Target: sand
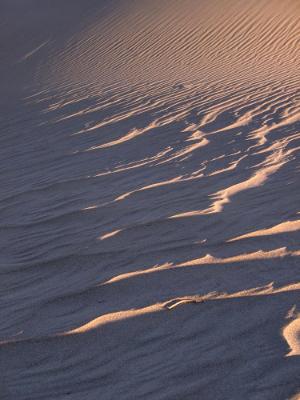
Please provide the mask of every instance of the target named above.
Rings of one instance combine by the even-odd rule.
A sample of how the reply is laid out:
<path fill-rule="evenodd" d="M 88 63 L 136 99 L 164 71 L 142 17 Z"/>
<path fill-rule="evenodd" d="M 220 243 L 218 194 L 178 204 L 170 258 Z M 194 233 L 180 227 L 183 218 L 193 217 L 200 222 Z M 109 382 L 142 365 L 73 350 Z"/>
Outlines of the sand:
<path fill-rule="evenodd" d="M 212 0 L 155 0 L 151 2 L 128 0 L 2 0 L 0 7 L 0 110 L 0 188 L 0 400 L 82 400 L 184 400 L 295 400 L 300 398 L 300 178 L 300 105 L 299 2 L 292 0 Z"/>

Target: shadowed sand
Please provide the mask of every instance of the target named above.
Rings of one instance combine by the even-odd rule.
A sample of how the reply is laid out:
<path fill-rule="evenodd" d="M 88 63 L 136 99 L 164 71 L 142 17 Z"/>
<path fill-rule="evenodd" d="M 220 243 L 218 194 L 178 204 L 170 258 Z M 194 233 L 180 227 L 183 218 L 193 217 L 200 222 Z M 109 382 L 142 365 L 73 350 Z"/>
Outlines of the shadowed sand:
<path fill-rule="evenodd" d="M 0 400 L 109 400 L 113 399 L 188 400 L 297 400 L 300 395 L 300 281 L 299 267 L 300 245 L 300 205 L 299 34 L 299 1 L 175 0 L 152 1 L 88 0 L 4 0 L 1 5 L 0 31 L 2 44 L 0 70 L 0 159 L 0 297 Z"/>

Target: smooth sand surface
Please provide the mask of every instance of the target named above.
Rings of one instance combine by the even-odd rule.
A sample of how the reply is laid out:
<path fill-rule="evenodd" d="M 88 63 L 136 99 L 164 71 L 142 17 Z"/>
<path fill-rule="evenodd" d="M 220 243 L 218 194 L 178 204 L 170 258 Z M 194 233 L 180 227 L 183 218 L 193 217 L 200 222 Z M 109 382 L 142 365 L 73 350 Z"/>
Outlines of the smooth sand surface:
<path fill-rule="evenodd" d="M 300 103 L 299 2 L 295 0 L 153 0 L 1 0 L 0 5 L 0 161 L 0 400 L 241 400 L 295 400 L 300 398 Z"/>

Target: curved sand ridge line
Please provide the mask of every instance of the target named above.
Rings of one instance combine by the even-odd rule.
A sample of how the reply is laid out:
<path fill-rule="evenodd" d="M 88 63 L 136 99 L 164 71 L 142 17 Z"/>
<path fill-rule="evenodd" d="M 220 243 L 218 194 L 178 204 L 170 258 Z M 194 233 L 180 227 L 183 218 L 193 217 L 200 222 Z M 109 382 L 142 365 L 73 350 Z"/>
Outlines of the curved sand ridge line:
<path fill-rule="evenodd" d="M 104 325 L 144 315 L 163 311 L 164 309 L 171 310 L 179 306 L 192 303 L 202 303 L 214 300 L 222 300 L 238 298 L 242 298 L 256 296 L 269 296 L 280 293 L 285 293 L 291 291 L 300 291 L 300 284 L 298 283 L 276 288 L 273 287 L 273 282 L 263 287 L 258 287 L 245 290 L 234 293 L 218 293 L 214 292 L 201 296 L 187 296 L 168 300 L 162 303 L 159 303 L 138 309 L 127 310 L 103 315 L 81 326 L 70 331 L 47 337 L 32 337 L 25 339 L 18 339 L 17 337 L 11 340 L 0 342 L 0 346 L 4 346 L 10 343 L 17 342 L 30 342 L 65 336 L 80 334 L 94 330 Z M 296 319 L 283 329 L 283 334 L 285 338 L 292 350 L 287 356 L 299 355 L 300 342 L 299 335 L 299 319 Z"/>
<path fill-rule="evenodd" d="M 300 220 L 291 220 L 293 221 L 289 221 L 283 222 L 275 226 L 266 229 L 262 229 L 257 231 L 251 232 L 229 240 L 228 242 L 232 242 L 238 240 L 249 238 L 264 236 L 270 235 L 274 235 L 288 232 L 292 232 L 300 230 Z"/>
<path fill-rule="evenodd" d="M 272 283 L 265 287 L 249 289 L 248 290 L 230 294 L 221 293 L 210 293 L 204 296 L 195 296 L 172 299 L 164 303 L 153 305 L 137 310 L 128 310 L 121 312 L 101 316 L 86 324 L 64 334 L 67 335 L 80 334 L 98 328 L 102 325 L 124 319 L 131 318 L 141 315 L 161 311 L 165 308 L 171 310 L 182 305 L 192 303 L 202 303 L 211 300 L 226 299 L 253 296 L 261 296 L 270 295 L 292 291 L 296 291 L 300 290 L 300 283 L 274 289 Z M 293 350 L 290 355 L 299 355 L 300 338 L 296 337 L 299 335 L 299 320 L 295 320 L 284 329 L 283 333 L 287 341 Z"/>
<path fill-rule="evenodd" d="M 109 284 L 123 280 L 129 279 L 132 277 L 148 274 L 154 273 L 168 269 L 182 268 L 186 267 L 204 265 L 215 264 L 219 264 L 236 263 L 245 262 L 253 260 L 261 260 L 277 258 L 282 258 L 288 256 L 296 257 L 300 256 L 300 251 L 289 251 L 285 248 L 281 248 L 269 251 L 264 251 L 260 250 L 252 253 L 239 254 L 231 257 L 224 258 L 220 258 L 207 254 L 203 257 L 191 260 L 185 261 L 180 264 L 172 264 L 168 263 L 161 265 L 156 265 L 150 268 L 131 272 L 119 275 L 112 278 L 102 284 L 103 285 Z M 109 235 L 112 236 L 113 234 Z"/>

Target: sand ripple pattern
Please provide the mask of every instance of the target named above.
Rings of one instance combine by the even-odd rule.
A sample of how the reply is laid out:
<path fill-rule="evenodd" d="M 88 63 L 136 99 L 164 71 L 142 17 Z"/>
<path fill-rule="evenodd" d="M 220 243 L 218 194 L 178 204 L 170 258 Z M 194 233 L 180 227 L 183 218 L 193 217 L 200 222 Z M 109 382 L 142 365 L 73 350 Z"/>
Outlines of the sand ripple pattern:
<path fill-rule="evenodd" d="M 300 280 L 299 267 L 300 245 L 300 152 L 299 31 L 299 5 L 297 1 L 225 1 L 201 1 L 191 0 L 171 1 L 69 0 L 33 1 L 35 13 L 25 14 L 16 31 L 25 38 L 23 48 L 3 46 L 1 52 L 7 56 L 5 65 L 0 65 L 1 78 L 0 149 L 1 168 L 0 183 L 0 399 L 7 400 L 134 400 L 200 400 L 266 400 L 299 399 L 300 341 Z M 1 38 L 10 29 L 9 18 L 0 24 Z M 17 2 L 12 1 L 2 3 L 5 11 Z M 16 82 L 13 94 L 6 88 Z"/>
<path fill-rule="evenodd" d="M 5 160 L 5 180 L 2 184 L 0 204 L 2 240 L 1 251 L 2 306 L 1 311 L 1 344 L 3 375 L 3 390 L 7 399 L 26 399 L 105 398 L 118 397 L 132 399 L 132 389 L 141 398 L 171 399 L 178 395 L 197 399 L 201 392 L 208 398 L 229 398 L 225 382 L 239 379 L 235 398 L 254 392 L 258 398 L 271 399 L 280 392 L 284 396 L 297 393 L 299 362 L 293 361 L 299 353 L 299 219 L 299 152 L 300 148 L 299 93 L 296 79 L 278 82 L 265 81 L 249 86 L 238 80 L 225 92 L 223 80 L 213 86 L 189 83 L 183 85 L 153 84 L 117 89 L 113 86 L 100 94 L 89 89 L 39 93 L 26 99 L 24 104 L 28 118 L 12 113 L 8 127 L 1 121 L 5 134 L 1 146 L 1 158 Z M 27 140 L 19 147 L 16 131 L 20 125 Z M 262 370 L 259 378 L 249 378 L 258 367 Z"/>
<path fill-rule="evenodd" d="M 240 76 L 250 80 L 258 76 L 264 77 L 293 74 L 300 68 L 299 59 L 300 6 L 297 0 L 251 0 L 247 1 L 227 0 L 200 1 L 196 0 L 156 0 L 149 2 L 143 0 L 138 2 L 104 1 L 93 10 L 81 21 L 77 30 L 67 33 L 63 45 L 53 38 L 53 42 L 49 46 L 49 60 L 41 65 L 38 79 L 62 84 L 80 82 L 96 83 L 113 82 L 125 79 L 129 82 L 178 79 L 215 79 L 225 76 L 229 78 Z"/>

